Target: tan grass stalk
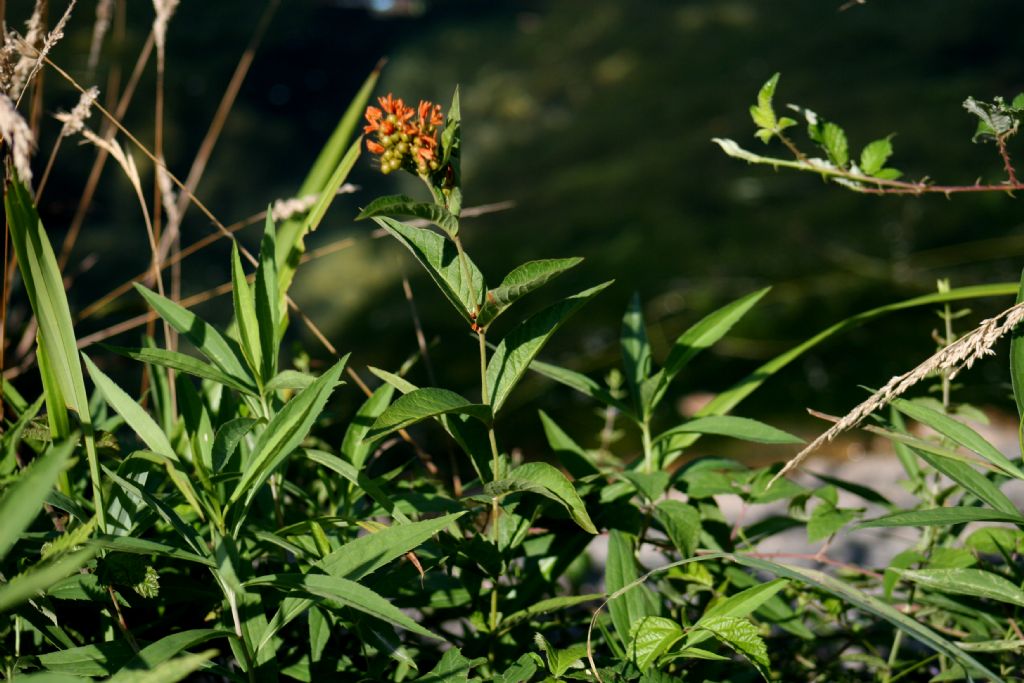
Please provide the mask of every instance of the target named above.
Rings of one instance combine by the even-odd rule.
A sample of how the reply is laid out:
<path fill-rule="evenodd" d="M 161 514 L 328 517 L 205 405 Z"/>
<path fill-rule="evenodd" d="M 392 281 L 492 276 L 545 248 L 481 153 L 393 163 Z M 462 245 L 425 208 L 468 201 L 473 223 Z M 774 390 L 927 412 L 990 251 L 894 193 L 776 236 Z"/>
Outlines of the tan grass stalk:
<path fill-rule="evenodd" d="M 62 142 L 64 138 L 80 133 L 86 121 L 91 116 L 91 109 L 99 94 L 98 88 L 94 86 L 80 95 L 79 103 L 69 112 L 59 111 L 53 116 L 63 124 L 60 134 L 54 143 L 36 193 L 36 199 L 38 203 L 53 167 Z"/>
<path fill-rule="evenodd" d="M 103 42 L 111 24 L 114 3 L 113 0 L 98 0 L 96 7 L 96 18 L 94 23 L 88 61 L 88 68 L 92 71 L 97 67 Z"/>
<path fill-rule="evenodd" d="M 876 410 L 882 408 L 927 377 L 936 373 L 947 372 L 950 380 L 961 370 L 970 368 L 978 360 L 995 352 L 991 349 L 998 340 L 1010 332 L 1024 320 L 1024 303 L 1018 303 L 995 316 L 983 321 L 971 332 L 936 353 L 907 373 L 893 377 L 887 384 L 847 414 L 800 452 L 772 479 L 772 483 L 798 467 L 811 453 L 843 432 L 855 427 Z"/>

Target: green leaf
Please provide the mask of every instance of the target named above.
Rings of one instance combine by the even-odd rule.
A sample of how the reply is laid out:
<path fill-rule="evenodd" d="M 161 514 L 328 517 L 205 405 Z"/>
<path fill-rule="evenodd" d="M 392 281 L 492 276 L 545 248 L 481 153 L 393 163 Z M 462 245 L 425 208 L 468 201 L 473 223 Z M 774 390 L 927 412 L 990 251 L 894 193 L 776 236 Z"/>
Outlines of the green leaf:
<path fill-rule="evenodd" d="M 652 664 L 684 635 L 682 627 L 672 620 L 662 617 L 651 616 L 643 618 L 634 624 L 630 644 L 628 649 L 630 658 L 642 672 L 646 671 Z"/>
<path fill-rule="evenodd" d="M 393 396 L 394 388 L 391 384 L 383 384 L 375 390 L 360 407 L 351 421 L 344 436 L 341 448 L 341 454 L 359 471 L 371 452 L 372 442 L 367 436 L 374 422 L 388 406 Z"/>
<path fill-rule="evenodd" d="M 133 651 L 127 641 L 122 639 L 108 642 L 69 648 L 38 655 L 39 664 L 48 671 L 92 677 L 108 677 L 134 655 Z"/>
<path fill-rule="evenodd" d="M 872 526 L 950 526 L 954 524 L 964 524 L 977 521 L 990 522 L 1010 522 L 1024 526 L 1024 516 L 980 508 L 954 508 L 934 508 L 930 510 L 910 510 L 868 520 L 857 524 L 857 528 L 866 528 Z"/>
<path fill-rule="evenodd" d="M 5 211 L 19 269 L 32 310 L 38 322 L 38 341 L 44 386 L 48 387 L 47 400 L 56 399 L 56 393 L 78 414 L 83 432 L 95 505 L 100 531 L 105 528 L 105 507 L 102 501 L 102 489 L 90 410 L 69 307 L 61 273 L 51 245 L 33 202 L 31 192 L 17 177 L 16 173 L 7 186 L 4 197 Z M 50 404 L 47 411 L 66 413 L 66 406 Z"/>
<path fill-rule="evenodd" d="M 207 664 L 219 651 L 211 649 L 200 653 L 187 653 L 180 657 L 162 662 L 150 669 L 142 671 L 132 668 L 127 668 L 108 680 L 114 683 L 176 683 L 186 678 Z"/>
<path fill-rule="evenodd" d="M 75 439 L 69 439 L 61 443 L 49 447 L 44 454 L 31 463 L 5 491 L 0 499 L 0 518 L 3 522 L 0 526 L 0 561 L 4 558 L 20 537 L 42 510 L 43 504 L 65 466 L 75 446 Z"/>
<path fill-rule="evenodd" d="M 265 394 L 270 395 L 278 391 L 285 390 L 303 390 L 307 388 L 315 381 L 316 377 L 303 372 L 292 370 L 283 370 L 272 377 L 266 384 L 264 388 Z"/>
<path fill-rule="evenodd" d="M 718 617 L 726 617 L 743 618 L 751 614 L 788 585 L 788 581 L 784 579 L 777 579 L 751 587 L 712 604 L 704 613 L 697 623 L 698 627 L 706 620 Z"/>
<path fill-rule="evenodd" d="M 376 198 L 358 214 L 356 221 L 377 216 L 411 216 L 429 221 L 440 228 L 450 236 L 454 238 L 459 232 L 459 220 L 446 209 L 433 203 L 423 203 L 404 195 L 393 195 Z"/>
<path fill-rule="evenodd" d="M 354 465 L 330 453 L 315 449 L 305 449 L 304 453 L 311 460 L 339 474 L 360 490 L 368 495 L 399 522 L 408 522 L 409 520 L 395 504 L 388 494 L 383 491 L 377 483 L 368 476 L 364 470 L 357 470 Z"/>
<path fill-rule="evenodd" d="M 203 564 L 212 567 L 217 566 L 211 559 L 167 544 L 128 536 L 101 535 L 90 539 L 89 545 L 105 550 L 149 556 L 153 555 Z"/>
<path fill-rule="evenodd" d="M 473 667 L 486 660 L 479 659 L 472 661 L 463 656 L 460 649 L 454 647 L 444 652 L 438 664 L 429 672 L 420 678 L 416 679 L 416 683 L 469 683 L 469 674 Z"/>
<path fill-rule="evenodd" d="M 235 318 L 238 324 L 241 349 L 252 373 L 258 383 L 262 386 L 262 348 L 260 342 L 260 328 L 257 320 L 255 301 L 244 272 L 240 258 L 237 243 L 233 241 L 231 258 L 232 268 L 232 292 Z"/>
<path fill-rule="evenodd" d="M 1019 420 L 1024 422 L 1024 327 L 1017 326 L 1012 333 L 1010 344 L 1010 374 L 1014 398 L 1017 406 Z M 1016 296 L 1015 304 L 1024 303 L 1024 271 L 1022 271 L 1020 283 Z"/>
<path fill-rule="evenodd" d="M 362 123 L 367 103 L 371 97 L 379 76 L 379 68 L 375 68 L 366 79 L 348 106 L 328 140 L 320 152 L 295 196 L 301 197 L 313 194 L 320 195 L 318 205 L 305 216 L 297 216 L 284 222 L 279 226 L 276 247 L 276 259 L 280 291 L 283 299 L 289 288 L 305 248 L 304 243 L 305 236 L 318 225 L 359 154 L 358 130 Z"/>
<path fill-rule="evenodd" d="M 233 632 L 220 629 L 192 629 L 168 635 L 140 650 L 134 658 L 125 663 L 109 681 L 109 683 L 122 683 L 135 680 L 135 676 L 139 674 L 141 670 L 150 670 L 167 662 L 184 650 L 192 648 L 200 644 L 216 638 L 230 638 L 235 636 Z"/>
<path fill-rule="evenodd" d="M 941 569 L 898 570 L 902 578 L 933 590 L 941 592 L 989 599 L 1024 607 L 1024 592 L 1017 585 L 998 575 L 984 570 L 971 568 L 949 568 Z"/>
<path fill-rule="evenodd" d="M 561 274 L 579 264 L 584 259 L 578 258 L 548 259 L 527 262 L 513 269 L 504 279 L 499 286 L 488 291 L 479 315 L 476 321 L 479 326 L 486 328 L 502 313 L 521 298 L 538 289 Z"/>
<path fill-rule="evenodd" d="M 756 134 L 767 144 L 776 128 L 776 117 L 772 102 L 780 74 L 776 72 L 760 89 L 757 98 L 757 104 L 750 106 L 750 114 L 754 124 L 760 129 Z"/>
<path fill-rule="evenodd" d="M 905 415 L 929 427 L 958 444 L 974 452 L 1003 471 L 1009 476 L 1024 480 L 1024 473 L 996 448 L 973 429 L 959 421 L 929 407 L 903 399 L 896 399 L 891 403 L 895 408 Z"/>
<path fill-rule="evenodd" d="M 249 505 L 263 483 L 284 459 L 299 446 L 322 411 L 335 387 L 347 359 L 346 355 L 312 384 L 287 403 L 272 419 L 257 439 L 245 470 L 229 499 L 228 504 L 233 504 L 244 496 L 243 508 Z"/>
<path fill-rule="evenodd" d="M 354 581 L 337 576 L 314 574 L 272 574 L 248 580 L 244 585 L 248 587 L 272 586 L 290 594 L 300 592 L 335 601 L 351 608 L 428 638 L 442 640 L 442 638 L 423 627 L 396 607 L 384 597 L 370 589 Z"/>
<path fill-rule="evenodd" d="M 237 343 L 224 337 L 215 328 L 175 302 L 154 292 L 139 284 L 135 284 L 135 288 L 146 300 L 158 315 L 180 334 L 187 338 L 197 349 L 222 371 L 238 383 L 251 386 L 252 382 L 241 350 Z"/>
<path fill-rule="evenodd" d="M 669 538 L 684 558 L 692 556 L 696 550 L 701 530 L 701 521 L 699 511 L 692 506 L 677 500 L 668 499 L 660 502 L 655 507 L 654 516 L 664 529 Z"/>
<path fill-rule="evenodd" d="M 838 508 L 828 502 L 823 502 L 815 507 L 807 524 L 807 535 L 810 542 L 818 541 L 833 535 L 844 526 L 858 517 L 860 512 L 856 510 Z"/>
<path fill-rule="evenodd" d="M 581 373 L 534 359 L 529 365 L 530 369 L 548 378 L 571 388 L 597 401 L 606 406 L 615 408 L 626 415 L 632 416 L 632 409 L 623 402 L 613 397 L 605 388 L 589 377 Z"/>
<path fill-rule="evenodd" d="M 846 166 L 849 160 L 849 155 L 847 139 L 844 130 L 836 124 L 831 122 L 825 122 L 821 128 L 822 141 L 821 143 L 829 158 L 836 166 L 843 168 Z"/>
<path fill-rule="evenodd" d="M 615 594 L 638 581 L 639 575 L 633 549 L 634 539 L 632 535 L 614 529 L 609 532 L 608 541 L 608 552 L 605 570 L 605 589 L 611 596 L 607 604 L 616 633 L 624 644 L 630 643 L 631 626 L 646 617 L 659 616 L 658 601 L 650 589 L 641 584 L 637 585 L 615 597 Z"/>
<path fill-rule="evenodd" d="M 445 296 L 468 323 L 473 323 L 479 309 L 486 288 L 483 276 L 475 264 L 469 259 L 468 255 L 464 255 L 465 265 L 459 257 L 457 249 L 452 241 L 432 231 L 415 228 L 387 217 L 374 217 L 373 220 L 406 247 L 421 264 Z"/>
<path fill-rule="evenodd" d="M 97 367 L 87 355 L 82 355 L 91 378 L 108 404 L 142 440 L 150 450 L 177 460 L 177 455 L 163 431 L 142 407 Z"/>
<path fill-rule="evenodd" d="M 543 346 L 567 319 L 612 282 L 609 281 L 569 297 L 535 314 L 509 332 L 500 342 L 488 364 L 486 373 L 490 404 L 496 415 L 513 389 Z"/>
<path fill-rule="evenodd" d="M 455 392 L 438 388 L 420 388 L 400 397 L 379 415 L 366 435 L 366 439 L 375 439 L 429 418 L 445 415 L 462 414 L 471 416 L 487 424 L 492 418 L 490 406 L 471 403 Z"/>
<path fill-rule="evenodd" d="M 829 593 L 864 611 L 887 621 L 910 637 L 933 650 L 945 655 L 975 674 L 987 677 L 994 681 L 1004 680 L 955 645 L 911 617 L 903 614 L 887 603 L 858 589 L 851 585 L 817 570 L 795 566 L 778 564 L 770 561 L 737 554 L 732 557 L 739 563 L 751 568 L 799 581 Z"/>
<path fill-rule="evenodd" d="M 258 324 L 260 353 L 262 364 L 253 371 L 262 377 L 262 382 L 267 383 L 277 375 L 279 343 L 285 329 L 286 314 L 285 293 L 280 289 L 279 276 L 275 257 L 277 240 L 275 226 L 269 208 L 261 241 L 259 261 L 255 278 L 254 297 L 256 320 Z"/>
<path fill-rule="evenodd" d="M 243 383 L 217 367 L 185 353 L 152 347 L 134 348 L 128 348 L 111 345 L 101 344 L 102 348 L 144 363 L 170 368 L 193 376 L 212 381 L 251 396 L 259 395 L 253 385 L 247 381 Z"/>
<path fill-rule="evenodd" d="M 767 652 L 767 648 L 756 627 L 746 619 L 733 617 L 718 616 L 707 619 L 702 619 L 696 627 L 707 631 L 751 662 L 766 681 L 770 680 L 770 664 Z"/>
<path fill-rule="evenodd" d="M 505 616 L 500 623 L 504 631 L 516 624 L 540 615 L 556 612 L 584 603 L 601 599 L 605 595 L 600 593 L 573 595 L 550 598 L 538 601 L 526 608 Z"/>
<path fill-rule="evenodd" d="M 980 499 L 1001 512 L 1011 515 L 1019 514 L 1015 505 L 1000 489 L 985 476 L 966 463 L 937 455 L 918 448 L 913 448 L 917 455 L 931 466 L 962 486 Z"/>
<path fill-rule="evenodd" d="M 549 464 L 541 462 L 531 462 L 520 466 L 511 471 L 506 477 L 487 484 L 484 491 L 493 497 L 519 492 L 530 492 L 539 494 L 560 504 L 567 510 L 574 521 L 588 533 L 597 534 L 597 530 L 588 514 L 584 505 L 573 485 L 562 472 Z"/>
<path fill-rule="evenodd" d="M 888 137 L 873 141 L 863 148 L 860 158 L 860 168 L 862 172 L 868 175 L 875 175 L 882 169 L 893 152 L 891 139 Z"/>
<path fill-rule="evenodd" d="M 588 453 L 555 423 L 542 409 L 539 414 L 547 441 L 553 452 L 558 463 L 562 465 L 573 477 L 577 479 L 594 474 L 598 474 L 599 470 Z"/>
<path fill-rule="evenodd" d="M 35 565 L 4 583 L 0 583 L 0 614 L 12 607 L 32 598 L 45 591 L 52 585 L 82 568 L 95 554 L 95 550 L 90 548 L 66 555 L 56 561 Z"/>
<path fill-rule="evenodd" d="M 695 418 L 662 433 L 656 437 L 655 442 L 670 441 L 677 435 L 694 433 L 719 435 L 764 444 L 801 444 L 803 440 L 789 433 L 752 419 L 724 415 Z"/>
<path fill-rule="evenodd" d="M 701 351 L 711 346 L 721 339 L 755 305 L 767 294 L 770 288 L 764 288 L 736 300 L 708 315 L 691 327 L 676 339 L 663 368 L 655 374 L 656 384 L 652 405 L 658 405 L 669 385 L 678 373 Z"/>
<path fill-rule="evenodd" d="M 635 292 L 632 297 L 622 320 L 620 342 L 625 377 L 636 414 L 645 418 L 649 416 L 652 408 L 650 395 L 645 396 L 641 389 L 651 373 L 651 351 L 647 336 L 642 304 L 639 294 Z"/>

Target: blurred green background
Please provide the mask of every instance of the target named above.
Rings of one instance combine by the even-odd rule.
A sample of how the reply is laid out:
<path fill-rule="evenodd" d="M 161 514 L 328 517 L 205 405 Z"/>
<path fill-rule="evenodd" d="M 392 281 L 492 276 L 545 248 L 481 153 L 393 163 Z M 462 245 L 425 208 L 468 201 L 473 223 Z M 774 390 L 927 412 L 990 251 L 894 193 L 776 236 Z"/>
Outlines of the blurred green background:
<path fill-rule="evenodd" d="M 618 282 L 560 332 L 543 355 L 601 378 L 617 361 L 618 319 L 634 289 L 643 296 L 656 362 L 677 334 L 717 306 L 763 285 L 775 289 L 733 335 L 690 367 L 676 386 L 675 398 L 725 388 L 764 361 L 826 326 L 866 308 L 933 291 L 940 276 L 958 285 L 1017 280 L 1024 246 L 1019 203 L 1001 195 L 885 199 L 856 195 L 809 176 L 755 167 L 725 157 L 709 139 L 726 136 L 760 152 L 747 111 L 760 85 L 775 71 L 782 72 L 777 103 L 796 102 L 844 125 L 854 148 L 895 132 L 893 164 L 911 178 L 930 177 L 943 182 L 1000 181 L 1001 167 L 993 148 L 969 142 L 975 125 L 960 104 L 969 95 L 985 99 L 1024 90 L 1021 35 L 1024 4 L 1014 0 L 938 3 L 921 0 L 870 0 L 841 11 L 842 0 L 666 1 L 289 0 L 278 8 L 197 193 L 224 223 L 238 220 L 293 192 L 359 85 L 381 56 L 388 59 L 378 91 L 448 103 L 455 85 L 462 87 L 464 186 L 467 206 L 512 200 L 515 208 L 465 222 L 464 240 L 492 284 L 525 259 L 579 255 L 587 261 L 525 308 L 612 277 Z M 292 294 L 342 351 L 352 350 L 354 365 L 393 368 L 416 349 L 413 323 L 400 284 L 407 272 L 427 337 L 440 384 L 472 391 L 476 369 L 475 341 L 407 255 L 395 244 L 367 239 L 372 227 L 351 220 L 359 208 L 381 193 L 421 192 L 414 178 L 380 177 L 365 154 L 350 179 L 363 189 L 339 198 L 308 246 L 313 249 L 353 236 L 355 244 L 300 268 Z M 934 351 L 935 312 L 923 310 L 883 319 L 822 346 L 771 381 L 736 413 L 776 421 L 800 419 L 804 407 L 842 413 L 863 395 L 858 385 L 878 386 Z M 169 28 L 165 146 L 170 168 L 183 177 L 265 4 L 257 0 L 184 0 Z M 146 266 L 148 254 L 142 222 L 125 180 L 110 166 L 76 252 L 76 262 L 97 258 L 70 290 L 74 310 Z M 565 421 L 583 399 L 533 377 L 510 402 L 504 447 L 540 451 L 537 406 Z M 62 152 L 42 210 L 54 235 L 66 229 L 94 151 L 69 145 Z M 85 67 L 94 3 L 83 1 L 55 58 L 84 83 L 105 83 L 106 71 L 91 75 Z M 184 262 L 185 295 L 229 281 L 227 244 L 221 243 Z M 151 3 L 130 2 L 124 42 L 109 39 L 106 55 L 129 69 L 150 26 Z M 992 360 L 973 371 L 990 390 L 963 396 L 1006 407 L 1008 381 L 1004 364 Z M 125 121 L 144 141 L 152 141 L 152 68 Z M 82 335 L 143 311 L 141 299 L 130 293 L 100 319 L 82 323 Z M 185 244 L 209 233 L 207 222 L 193 209 L 184 226 Z M 589 446 L 602 422 L 596 414 L 569 429 Z M 76 96 L 50 74 L 53 106 L 72 107 Z M 227 323 L 229 297 L 203 304 L 199 313 Z M 290 334 L 317 356 L 317 345 L 294 323 Z M 1006 301 L 973 302 L 974 321 Z M 8 2 L 8 22 L 27 14 L 29 3 Z M 40 149 L 47 150 L 59 125 L 45 124 Z M 239 234 L 245 244 L 258 245 L 258 227 Z M 338 414 L 345 414 L 359 397 L 351 390 Z M 427 385 L 425 369 L 418 366 L 413 381 Z M 1019 140 L 1010 149 L 1024 159 Z"/>

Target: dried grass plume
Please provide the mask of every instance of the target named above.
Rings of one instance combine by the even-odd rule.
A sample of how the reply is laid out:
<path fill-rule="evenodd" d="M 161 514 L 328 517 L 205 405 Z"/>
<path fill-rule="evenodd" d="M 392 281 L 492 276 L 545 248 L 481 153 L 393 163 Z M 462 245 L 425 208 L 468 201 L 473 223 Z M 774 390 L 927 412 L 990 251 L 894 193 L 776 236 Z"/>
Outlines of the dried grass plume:
<path fill-rule="evenodd" d="M 6 95 L 0 93 L 0 135 L 10 151 L 17 172 L 22 181 L 31 187 L 32 173 L 30 160 L 34 147 L 34 139 L 29 125 L 17 110 L 12 100 Z"/>

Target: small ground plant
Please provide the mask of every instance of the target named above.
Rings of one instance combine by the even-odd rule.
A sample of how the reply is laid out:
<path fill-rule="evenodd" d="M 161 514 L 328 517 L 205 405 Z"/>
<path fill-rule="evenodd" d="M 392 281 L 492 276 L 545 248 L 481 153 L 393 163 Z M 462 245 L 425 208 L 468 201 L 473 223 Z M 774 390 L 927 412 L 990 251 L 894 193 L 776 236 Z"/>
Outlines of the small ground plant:
<path fill-rule="evenodd" d="M 179 201 L 201 208 L 224 240 L 235 237 L 166 167 L 159 152 L 121 129 L 115 113 L 100 111 L 110 125 L 99 135 L 84 126 L 97 95 L 90 90 L 61 124 L 115 160 L 133 183 L 152 250 L 152 264 L 133 289 L 156 323 L 135 347 L 103 346 L 76 337 L 61 263 L 36 210 L 44 184 L 32 176 L 31 131 L 9 95 L 0 95 L 7 223 L 34 335 L 38 396 L 24 396 L 4 380 L 0 468 L 0 669 L 5 679 L 34 681 L 321 680 L 525 683 L 529 681 L 1022 681 L 1024 517 L 1003 487 L 1024 477 L 1019 454 L 1003 454 L 965 421 L 978 412 L 956 402 L 951 377 L 985 354 L 1024 317 L 1024 301 L 960 337 L 954 301 L 1018 293 L 1016 283 L 952 288 L 864 312 L 834 325 L 764 364 L 683 421 L 665 405 L 669 388 L 770 292 L 754 291 L 703 317 L 677 338 L 665 358 L 654 360 L 639 297 L 622 316 L 620 366 L 602 380 L 541 360 L 548 339 L 612 282 L 601 282 L 525 316 L 520 299 L 543 297 L 543 287 L 582 261 L 573 257 L 544 258 L 515 266 L 501 279 L 481 271 L 463 244 L 462 125 L 458 91 L 448 107 L 385 95 L 372 104 L 377 72 L 359 90 L 292 203 L 267 210 L 258 255 L 234 242 L 230 263 L 233 321 L 218 327 L 192 312 L 162 275 L 184 251 L 150 211 L 131 152 L 151 158 L 169 231 Z M 423 184 L 422 199 L 398 194 L 373 199 L 359 212 L 409 251 L 465 326 L 465 337 L 445 340 L 478 359 L 478 384 L 447 387 L 445 367 L 421 387 L 426 343 L 401 368 L 368 368 L 336 351 L 288 293 L 309 233 L 316 228 L 365 147 L 383 174 L 410 173 Z M 915 503 L 901 509 L 864 482 L 781 478 L 802 459 L 761 468 L 720 457 L 689 458 L 687 451 L 705 434 L 741 440 L 755 448 L 803 443 L 793 434 L 735 413 L 743 400 L 781 369 L 826 339 L 885 314 L 918 306 L 939 306 L 945 324 L 936 356 L 885 386 L 822 437 L 860 424 L 891 441 Z M 795 160 L 761 157 L 719 140 L 726 152 L 752 162 L 812 171 L 861 192 L 906 193 L 970 191 L 898 179 L 888 138 L 869 143 L 855 164 L 841 128 L 804 109 L 810 138 L 829 159 L 809 158 L 785 133 L 797 122 L 774 113 L 775 76 L 764 86 L 751 113 L 761 140 L 780 140 Z M 605 437 L 571 434 L 543 411 L 536 415 L 550 448 L 523 458 L 502 422 L 502 409 L 530 371 L 570 387 L 603 412 Z M 878 527 L 908 527 L 913 540 L 885 567 L 859 566 L 830 553 L 832 539 L 855 526 L 867 538 Z M 1002 191 L 1020 190 L 1007 148 L 1022 112 L 1020 99 L 966 105 L 1005 163 L 1005 183 L 964 187 Z M 320 371 L 281 349 L 289 324 L 306 325 L 334 359 Z M 42 37 L 8 36 L 31 66 L 74 81 L 46 56 L 56 28 Z M 813 553 L 763 552 L 762 543 L 797 528 L 817 547 Z M 1024 346 L 1014 337 L 1009 358 L 1016 405 L 1024 413 Z M 783 503 L 781 512 L 749 522 L 725 514 L 722 496 L 738 499 L 745 510 Z M 642 452 L 621 458 L 604 446 L 615 429 L 636 432 Z M 135 393 L 109 369 L 114 357 L 129 358 L 147 380 Z M 360 391 L 365 395 L 354 415 L 336 415 L 332 395 Z M 939 396 L 906 397 L 926 378 L 939 382 Z M 448 455 L 420 445 L 431 431 L 452 446 Z M 174 3 L 158 3 L 155 31 L 170 20 Z M 840 491 L 862 501 L 843 505 Z"/>

